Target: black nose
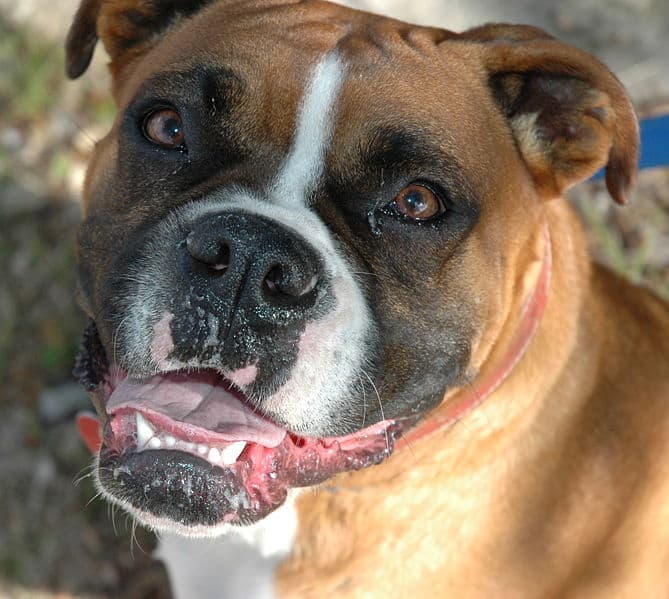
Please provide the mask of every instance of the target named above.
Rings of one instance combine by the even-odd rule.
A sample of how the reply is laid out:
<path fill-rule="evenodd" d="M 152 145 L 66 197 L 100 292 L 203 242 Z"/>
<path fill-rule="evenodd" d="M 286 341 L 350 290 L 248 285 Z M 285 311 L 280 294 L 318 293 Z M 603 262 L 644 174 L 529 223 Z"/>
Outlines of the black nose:
<path fill-rule="evenodd" d="M 317 252 L 296 233 L 265 217 L 243 213 L 226 213 L 201 217 L 190 226 L 185 245 L 189 258 L 188 273 L 199 286 L 219 297 L 223 296 L 236 297 L 244 309 L 256 308 L 256 314 L 262 307 L 307 311 L 313 307 L 322 277 L 322 262 Z"/>

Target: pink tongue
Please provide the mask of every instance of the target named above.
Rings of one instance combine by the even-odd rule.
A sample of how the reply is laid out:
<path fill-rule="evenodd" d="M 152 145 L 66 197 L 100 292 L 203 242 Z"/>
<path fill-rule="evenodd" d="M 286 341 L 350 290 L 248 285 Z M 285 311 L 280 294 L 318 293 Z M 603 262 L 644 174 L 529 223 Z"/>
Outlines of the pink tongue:
<path fill-rule="evenodd" d="M 283 441 L 286 431 L 256 413 L 239 399 L 234 394 L 215 372 L 201 372 L 192 374 L 172 374 L 164 376 L 158 375 L 146 380 L 139 380 L 127 378 L 120 382 L 109 398 L 106 408 L 110 415 L 124 408 L 162 414 L 174 421 L 201 428 L 219 434 L 225 441 L 236 441 L 241 440 L 255 443 L 268 447 L 276 447 Z"/>

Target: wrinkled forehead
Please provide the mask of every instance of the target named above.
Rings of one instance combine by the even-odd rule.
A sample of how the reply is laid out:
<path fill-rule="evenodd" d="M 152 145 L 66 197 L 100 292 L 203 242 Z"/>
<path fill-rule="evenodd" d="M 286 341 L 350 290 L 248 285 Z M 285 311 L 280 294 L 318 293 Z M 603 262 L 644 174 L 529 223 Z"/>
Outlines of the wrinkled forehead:
<path fill-rule="evenodd" d="M 485 117 L 472 119 L 472 105 L 485 107 L 487 92 L 479 67 L 465 44 L 457 41 L 457 35 L 445 30 L 422 27 L 324 2 L 303 2 L 292 4 L 269 2 L 230 4 L 220 1 L 177 26 L 140 59 L 120 91 L 119 104 L 127 103 L 147 81 L 161 80 L 161 73 L 213 73 L 234 103 L 241 105 L 240 117 L 251 139 L 261 137 L 269 143 L 291 143 L 302 119 L 313 128 L 304 135 L 321 136 L 320 143 L 326 142 L 331 154 L 344 161 L 348 149 L 358 147 L 360 140 L 387 129 L 434 138 L 436 145 L 450 145 L 467 162 L 469 152 L 473 162 L 478 162 L 481 148 L 467 142 L 478 129 L 487 139 L 491 124 Z M 319 119 L 319 113 L 329 115 Z"/>
<path fill-rule="evenodd" d="M 284 106 L 290 97 L 298 98 L 315 63 L 346 37 L 352 26 L 349 20 L 335 14 L 332 7 L 326 3 L 315 13 L 311 9 L 308 14 L 298 5 L 269 5 L 253 9 L 253 3 L 240 3 L 244 9 L 235 10 L 226 2 L 217 2 L 203 9 L 192 17 L 179 23 L 165 34 L 162 39 L 140 58 L 130 77 L 123 84 L 120 102 L 127 101 L 142 83 L 164 71 L 184 71 L 223 66 L 242 80 L 249 91 L 272 94 L 279 98 Z"/>
<path fill-rule="evenodd" d="M 443 69 L 443 53 L 437 44 L 456 35 L 448 31 L 414 26 L 399 21 L 325 2 L 278 3 L 266 2 L 215 3 L 174 27 L 150 50 L 141 57 L 119 89 L 121 105 L 128 102 L 142 83 L 165 71 L 189 71 L 223 67 L 243 81 L 250 97 L 275 100 L 272 108 L 295 108 L 314 74 L 314 68 L 327 54 L 337 54 L 346 81 L 341 90 L 351 103 L 370 104 L 377 99 L 385 102 L 394 97 L 403 97 L 401 102 L 424 106 L 451 83 L 462 82 L 462 69 Z M 449 61 L 456 63 L 463 59 L 455 52 Z"/>

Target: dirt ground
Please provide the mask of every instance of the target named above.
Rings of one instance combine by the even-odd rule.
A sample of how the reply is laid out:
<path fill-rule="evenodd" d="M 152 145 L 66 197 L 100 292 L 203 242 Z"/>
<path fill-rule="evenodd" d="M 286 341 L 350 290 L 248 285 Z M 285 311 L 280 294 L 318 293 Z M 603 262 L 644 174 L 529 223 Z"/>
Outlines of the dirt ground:
<path fill-rule="evenodd" d="M 164 570 L 149 555 L 155 539 L 139 528 L 133 540 L 131 527 L 123 515 L 113 516 L 95 494 L 87 475 L 89 458 L 76 435 L 72 419 L 77 410 L 87 407 L 87 399 L 69 374 L 84 320 L 75 303 L 74 235 L 80 215 L 79 198 L 86 159 L 95 140 L 103 135 L 113 115 L 113 107 L 106 95 L 107 76 L 103 56 L 98 51 L 92 71 L 75 83 L 64 81 L 61 43 L 76 1 L 0 0 L 0 277 L 0 483 L 0 598 L 75 597 L 141 599 L 169 597 Z M 443 0 L 361 0 L 356 4 L 419 21 L 456 29 L 491 20 L 540 23 L 559 36 L 597 54 L 614 68 L 628 87 L 641 113 L 669 108 L 669 3 L 665 0 L 517 0 L 505 2 L 475 0 L 447 2 Z M 614 269 L 669 296 L 669 168 L 642 172 L 630 207 L 615 208 L 600 183 L 583 184 L 571 194 L 589 229 L 595 255 Z"/>

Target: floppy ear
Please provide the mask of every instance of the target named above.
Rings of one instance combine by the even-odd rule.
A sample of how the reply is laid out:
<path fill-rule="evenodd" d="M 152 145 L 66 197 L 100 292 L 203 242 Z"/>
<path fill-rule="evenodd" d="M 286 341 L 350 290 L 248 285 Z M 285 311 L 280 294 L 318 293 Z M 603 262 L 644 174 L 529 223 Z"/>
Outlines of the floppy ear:
<path fill-rule="evenodd" d="M 608 69 L 591 55 L 556 40 L 542 30 L 535 27 L 493 24 L 469 30 L 462 34 L 462 39 L 476 44 L 494 96 L 508 120 L 520 152 L 530 171 L 540 192 L 549 196 L 560 195 L 571 186 L 589 177 L 606 165 L 606 182 L 610 195 L 620 204 L 626 203 L 636 176 L 639 140 L 638 123 L 631 103 L 622 85 Z"/>
<path fill-rule="evenodd" d="M 101 39 L 111 59 L 110 67 L 112 75 L 116 75 L 135 58 L 147 51 L 159 36 L 181 19 L 190 16 L 213 0 L 82 0 L 66 39 L 66 73 L 71 78 L 77 78 L 85 72 L 91 60 L 97 41 Z"/>

